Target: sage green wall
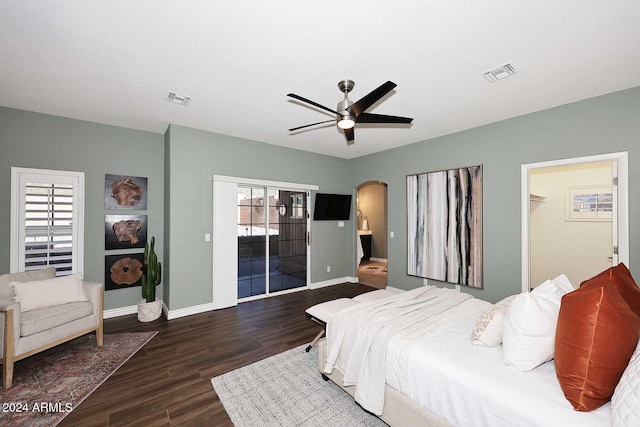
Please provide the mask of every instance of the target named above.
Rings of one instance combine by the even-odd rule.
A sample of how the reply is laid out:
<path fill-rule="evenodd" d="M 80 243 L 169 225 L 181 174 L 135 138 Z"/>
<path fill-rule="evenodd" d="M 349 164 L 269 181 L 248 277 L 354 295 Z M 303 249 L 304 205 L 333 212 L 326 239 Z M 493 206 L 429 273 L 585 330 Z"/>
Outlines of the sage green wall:
<path fill-rule="evenodd" d="M 389 240 L 389 286 L 409 289 L 420 285 L 423 279 L 406 276 L 407 249 L 406 190 L 406 175 L 472 165 L 483 165 L 483 233 L 484 255 L 484 290 L 468 290 L 475 296 L 495 302 L 506 295 L 521 292 L 521 213 L 520 176 L 522 164 L 624 151 L 629 152 L 630 269 L 640 279 L 640 228 L 637 221 L 640 216 L 640 110 L 640 87 L 623 91 L 526 115 L 438 138 L 355 159 L 349 163 L 353 188 L 363 182 L 378 180 L 388 183 L 388 229 L 395 232 L 395 238 Z"/>
<path fill-rule="evenodd" d="M 0 198 L 10 200 L 10 166 L 84 171 L 86 175 L 85 275 L 88 280 L 104 281 L 104 225 L 103 183 L 105 172 L 149 177 L 149 234 L 156 236 L 158 254 L 164 254 L 163 289 L 158 290 L 171 310 L 209 303 L 212 295 L 211 242 L 204 242 L 204 233 L 211 233 L 212 187 L 210 176 L 214 174 L 319 185 L 322 192 L 355 194 L 355 188 L 365 182 L 378 180 L 388 184 L 388 230 L 396 234 L 388 240 L 389 285 L 406 289 L 419 286 L 423 279 L 406 276 L 406 218 L 405 175 L 464 166 L 482 164 L 484 177 L 484 290 L 471 290 L 471 294 L 493 301 L 520 290 L 521 272 L 520 164 L 622 151 L 629 151 L 630 266 L 637 276 L 640 265 L 640 228 L 633 219 L 640 217 L 640 122 L 640 88 L 634 88 L 371 155 L 351 160 L 340 159 L 172 125 L 164 135 L 69 119 L 0 107 Z M 353 219 L 338 229 L 336 221 L 312 222 L 311 279 L 314 283 L 355 274 L 355 225 Z M 0 274 L 9 271 L 9 247 L 10 207 L 6 202 L 0 209 Z M 130 306 L 139 301 L 139 288 L 105 292 L 105 309 Z"/>
<path fill-rule="evenodd" d="M 171 124 L 166 142 L 166 161 L 167 191 L 171 196 L 165 213 L 167 220 L 166 230 L 169 257 L 164 279 L 169 294 L 164 297 L 170 301 L 170 309 L 174 310 L 212 302 L 212 242 L 205 242 L 204 233 L 212 233 L 212 175 L 223 175 L 266 180 L 320 185 L 320 192 L 343 193 L 352 193 L 349 176 L 349 161 L 341 159 L 178 126 Z M 346 221 L 344 228 L 338 228 L 337 221 L 312 222 L 311 255 L 311 282 L 318 282 L 351 275 L 354 267 L 354 229 L 351 221 Z M 326 265 L 331 265 L 331 273 L 326 272 Z"/>
<path fill-rule="evenodd" d="M 85 233 L 84 276 L 88 280 L 104 283 L 104 264 L 105 260 L 104 237 L 104 174 L 123 174 L 148 177 L 148 236 L 156 236 L 156 250 L 161 256 L 163 248 L 163 207 L 164 189 L 163 166 L 163 136 L 159 134 L 0 107 L 0 199 L 5 201 L 0 207 L 0 273 L 9 272 L 11 167 L 18 167 L 78 171 L 85 172 Z M 124 307 L 134 305 L 141 299 L 140 287 L 105 291 L 105 309 Z M 122 253 L 127 251 L 115 251 L 110 253 Z M 130 213 L 124 210 L 117 213 Z"/>

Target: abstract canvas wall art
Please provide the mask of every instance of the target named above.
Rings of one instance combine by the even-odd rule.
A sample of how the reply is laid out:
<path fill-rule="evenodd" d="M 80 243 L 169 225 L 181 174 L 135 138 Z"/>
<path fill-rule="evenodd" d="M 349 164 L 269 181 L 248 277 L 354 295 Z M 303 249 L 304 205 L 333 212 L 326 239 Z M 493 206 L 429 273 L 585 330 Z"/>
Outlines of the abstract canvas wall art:
<path fill-rule="evenodd" d="M 407 187 L 408 257 L 407 274 L 435 280 L 478 288 L 483 288 L 482 247 L 482 166 L 467 167 L 407 176 Z"/>

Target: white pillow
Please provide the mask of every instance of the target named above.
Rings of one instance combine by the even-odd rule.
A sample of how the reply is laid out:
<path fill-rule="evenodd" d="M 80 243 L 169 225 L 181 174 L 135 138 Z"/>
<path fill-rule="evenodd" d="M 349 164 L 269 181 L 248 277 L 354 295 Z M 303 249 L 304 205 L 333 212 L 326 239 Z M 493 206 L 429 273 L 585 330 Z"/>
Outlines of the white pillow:
<path fill-rule="evenodd" d="M 21 307 L 21 312 L 24 312 L 40 308 L 80 301 L 89 301 L 83 291 L 80 273 L 39 281 L 19 282 L 13 282 L 9 285 L 13 286 L 15 293 L 15 301 L 20 303 Z"/>
<path fill-rule="evenodd" d="M 611 400 L 611 423 L 612 427 L 623 427 L 640 426 L 640 340 L 615 390 Z"/>
<path fill-rule="evenodd" d="M 482 314 L 476 323 L 475 327 L 471 334 L 472 344 L 480 346 L 494 347 L 500 345 L 503 339 L 503 330 L 505 315 L 510 304 L 517 295 L 512 295 L 503 299 L 486 310 Z"/>
<path fill-rule="evenodd" d="M 561 275 L 553 279 L 547 280 L 532 291 L 520 294 L 509 305 L 505 319 L 503 334 L 503 362 L 507 365 L 512 366 L 521 371 L 528 371 L 554 358 L 555 336 L 560 305 L 562 296 L 574 289 L 565 275 Z"/>

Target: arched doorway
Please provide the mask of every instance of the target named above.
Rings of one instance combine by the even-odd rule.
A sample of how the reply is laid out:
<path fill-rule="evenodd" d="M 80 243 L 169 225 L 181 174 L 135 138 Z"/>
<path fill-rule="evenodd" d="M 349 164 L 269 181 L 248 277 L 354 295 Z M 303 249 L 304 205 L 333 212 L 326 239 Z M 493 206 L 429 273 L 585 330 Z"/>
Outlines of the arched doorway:
<path fill-rule="evenodd" d="M 357 229 L 358 231 L 356 245 L 358 249 L 356 262 L 358 279 L 360 283 L 373 287 L 382 289 L 386 288 L 388 278 L 387 235 L 387 184 L 379 181 L 371 181 L 362 184 L 356 188 Z"/>

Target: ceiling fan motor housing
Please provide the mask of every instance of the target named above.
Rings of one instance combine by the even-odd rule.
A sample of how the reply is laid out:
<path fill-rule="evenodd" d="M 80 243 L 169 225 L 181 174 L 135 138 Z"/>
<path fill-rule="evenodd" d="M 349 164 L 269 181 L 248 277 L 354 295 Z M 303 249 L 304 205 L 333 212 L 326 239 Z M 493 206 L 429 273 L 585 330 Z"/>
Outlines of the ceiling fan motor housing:
<path fill-rule="evenodd" d="M 348 99 L 348 94 L 353 88 L 355 84 L 353 80 L 343 80 L 338 82 L 338 86 L 341 92 L 345 94 L 344 100 L 340 101 L 337 106 L 336 111 L 339 112 L 343 119 L 347 118 L 355 121 L 355 116 L 350 113 L 347 108 L 353 104 L 354 102 Z M 337 119 L 340 120 L 340 118 Z"/>
<path fill-rule="evenodd" d="M 346 98 L 346 92 L 345 94 L 345 99 L 339 102 L 336 111 L 341 115 L 337 119 L 337 124 L 339 128 L 344 129 L 352 129 L 356 122 L 356 116 L 346 109 L 354 103 L 354 102 Z"/>
<path fill-rule="evenodd" d="M 340 113 L 342 116 L 349 115 L 351 114 L 347 111 L 347 108 L 353 104 L 354 102 L 350 100 L 345 98 L 344 100 L 340 101 L 337 105 L 336 111 Z"/>

